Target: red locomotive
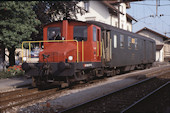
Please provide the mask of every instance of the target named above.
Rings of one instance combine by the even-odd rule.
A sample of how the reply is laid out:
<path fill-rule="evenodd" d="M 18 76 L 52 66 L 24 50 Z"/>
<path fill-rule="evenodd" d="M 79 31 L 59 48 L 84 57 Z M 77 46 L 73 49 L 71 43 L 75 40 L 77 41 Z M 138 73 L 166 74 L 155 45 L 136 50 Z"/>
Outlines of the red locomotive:
<path fill-rule="evenodd" d="M 73 20 L 65 20 L 61 21 L 53 22 L 52 23 L 45 25 L 43 29 L 44 49 L 39 55 L 39 63 L 28 63 L 24 62 L 22 66 L 26 73 L 27 74 L 31 75 L 33 79 L 33 83 L 37 85 L 41 85 L 43 83 L 55 82 L 61 85 L 65 85 L 75 81 L 86 80 L 90 79 L 96 76 L 111 75 L 119 74 L 122 71 L 128 71 L 136 69 L 134 68 L 139 68 L 150 67 L 153 62 L 154 62 L 155 58 L 155 42 L 152 40 L 136 34 L 123 30 L 116 28 L 115 27 L 98 22 L 88 21 L 90 22 L 84 22 Z M 151 53 L 150 57 L 147 53 Z"/>

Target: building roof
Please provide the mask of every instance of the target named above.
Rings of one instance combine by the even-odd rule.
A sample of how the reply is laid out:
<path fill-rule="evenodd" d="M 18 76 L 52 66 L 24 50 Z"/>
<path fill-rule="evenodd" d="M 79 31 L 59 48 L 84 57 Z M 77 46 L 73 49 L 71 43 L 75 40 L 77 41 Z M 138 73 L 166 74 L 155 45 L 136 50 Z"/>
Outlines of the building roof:
<path fill-rule="evenodd" d="M 164 45 L 156 45 L 156 50 L 161 50 L 163 46 Z"/>
<path fill-rule="evenodd" d="M 143 28 L 135 33 L 138 33 L 145 30 L 153 33 L 161 37 L 165 40 L 169 39 L 170 38 L 157 32 L 150 29 L 146 27 Z"/>
<path fill-rule="evenodd" d="M 128 18 L 137 22 L 139 22 L 137 20 L 130 15 L 126 13 L 127 18 Z"/>
<path fill-rule="evenodd" d="M 101 2 L 103 3 L 108 7 L 114 11 L 123 15 L 125 14 L 121 12 L 112 5 L 116 5 L 118 3 L 121 3 L 121 1 L 119 2 L 117 0 L 113 0 L 107 1 L 106 2 L 105 0 Z M 127 18 L 128 18 L 137 22 L 137 20 L 133 18 L 133 17 L 126 13 Z M 142 1 L 140 0 L 130 0 L 133 1 Z M 126 0 L 126 2 L 127 2 L 127 1 Z M 129 0 L 129 2 L 130 2 L 130 1 Z"/>

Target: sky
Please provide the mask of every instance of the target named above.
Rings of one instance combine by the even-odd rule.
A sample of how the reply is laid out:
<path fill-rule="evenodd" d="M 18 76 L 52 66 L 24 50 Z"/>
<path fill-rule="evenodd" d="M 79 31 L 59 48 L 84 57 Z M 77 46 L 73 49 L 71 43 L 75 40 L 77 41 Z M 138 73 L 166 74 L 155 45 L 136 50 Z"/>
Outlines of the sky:
<path fill-rule="evenodd" d="M 133 26 L 132 31 L 135 32 L 145 27 L 146 27 L 157 32 L 167 36 L 170 37 L 170 0 L 160 0 L 160 2 L 158 1 L 158 5 L 157 17 L 156 14 L 156 0 L 144 0 L 146 1 L 135 2 L 131 2 L 130 4 L 131 8 L 129 9 L 127 9 L 127 13 L 129 14 L 139 22 L 133 22 Z M 164 16 L 159 16 L 162 15 Z"/>

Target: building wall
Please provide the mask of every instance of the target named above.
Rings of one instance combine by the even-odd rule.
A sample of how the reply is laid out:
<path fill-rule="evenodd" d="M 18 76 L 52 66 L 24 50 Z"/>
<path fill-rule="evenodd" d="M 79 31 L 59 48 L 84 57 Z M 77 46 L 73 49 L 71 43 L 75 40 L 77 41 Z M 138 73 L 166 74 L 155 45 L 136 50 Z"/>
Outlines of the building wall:
<path fill-rule="evenodd" d="M 155 40 L 157 46 L 158 45 L 163 45 L 164 43 L 163 38 L 157 35 L 145 30 L 144 30 L 139 33 L 138 34 L 145 36 L 154 40 Z"/>
<path fill-rule="evenodd" d="M 164 60 L 166 61 L 170 61 L 170 40 L 168 43 L 167 41 L 164 45 Z"/>
<path fill-rule="evenodd" d="M 132 33 L 132 23 L 128 22 L 127 23 L 127 31 L 131 31 Z"/>
<path fill-rule="evenodd" d="M 110 24 L 110 15 L 108 9 L 102 2 L 98 1 L 89 1 L 89 12 L 88 12 L 83 15 L 77 14 L 78 20 L 84 21 L 93 20 L 102 22 L 108 24 Z M 82 7 L 84 7 L 84 2 L 80 2 L 78 5 Z"/>
<path fill-rule="evenodd" d="M 158 45 L 164 45 L 164 43 L 163 38 L 146 30 L 144 30 L 138 33 L 139 34 L 145 36 L 154 40 L 155 40 L 157 46 Z M 156 54 L 156 61 L 161 62 L 165 61 L 164 60 L 164 46 L 162 49 L 158 51 L 157 49 Z"/>
<path fill-rule="evenodd" d="M 89 1 L 89 12 L 88 12 L 83 15 L 77 14 L 77 19 L 81 21 L 85 21 L 92 20 L 101 22 L 114 26 L 118 27 L 118 20 L 118 16 L 113 15 L 109 13 L 108 7 L 103 3 L 100 1 Z M 125 3 L 121 3 L 120 6 L 120 11 L 125 15 L 120 14 L 120 25 L 119 27 L 122 29 L 127 30 L 128 27 L 126 26 L 129 26 L 129 31 L 132 31 L 132 25 L 129 21 L 127 24 L 126 9 L 126 5 Z M 78 5 L 82 7 L 84 7 L 84 2 L 80 2 Z M 114 7 L 117 8 L 118 10 L 118 7 Z"/>

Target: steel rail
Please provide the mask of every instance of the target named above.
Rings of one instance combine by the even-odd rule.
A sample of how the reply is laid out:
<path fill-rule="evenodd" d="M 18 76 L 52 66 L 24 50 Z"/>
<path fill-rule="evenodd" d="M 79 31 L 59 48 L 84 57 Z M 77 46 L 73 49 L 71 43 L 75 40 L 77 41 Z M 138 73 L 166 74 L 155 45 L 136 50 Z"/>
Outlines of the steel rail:
<path fill-rule="evenodd" d="M 158 88 L 147 95 L 137 101 L 136 102 L 125 109 L 120 112 L 123 113 L 127 111 L 131 108 L 135 106 L 137 104 L 141 102 L 150 96 L 157 92 L 161 89 L 165 87 L 169 84 L 170 84 L 170 82 L 168 82 L 164 84 Z"/>
<path fill-rule="evenodd" d="M 1 98 L 0 96 L 0 102 L 2 102 L 10 99 L 13 98 L 21 97 L 22 95 L 26 95 L 30 93 L 34 93 L 38 91 L 38 89 L 36 88 L 34 89 L 27 90 L 29 89 L 25 90 L 16 92 L 11 94 L 5 95 L 4 94 Z"/>
<path fill-rule="evenodd" d="M 15 106 L 21 105 L 28 102 L 39 99 L 43 97 L 52 95 L 53 94 L 57 93 L 58 88 L 54 88 L 56 89 L 52 89 L 43 91 L 37 92 L 33 94 L 29 94 L 24 96 L 23 94 L 23 96 L 11 99 L 1 102 L 0 111 L 4 111 L 5 109 L 14 107 Z M 9 104 L 11 105 L 8 105 Z"/>
<path fill-rule="evenodd" d="M 23 88 L 21 89 L 12 91 L 4 92 L 0 93 L 0 97 L 3 97 L 8 95 L 15 94 L 19 92 L 23 92 L 29 89 L 27 88 Z"/>

